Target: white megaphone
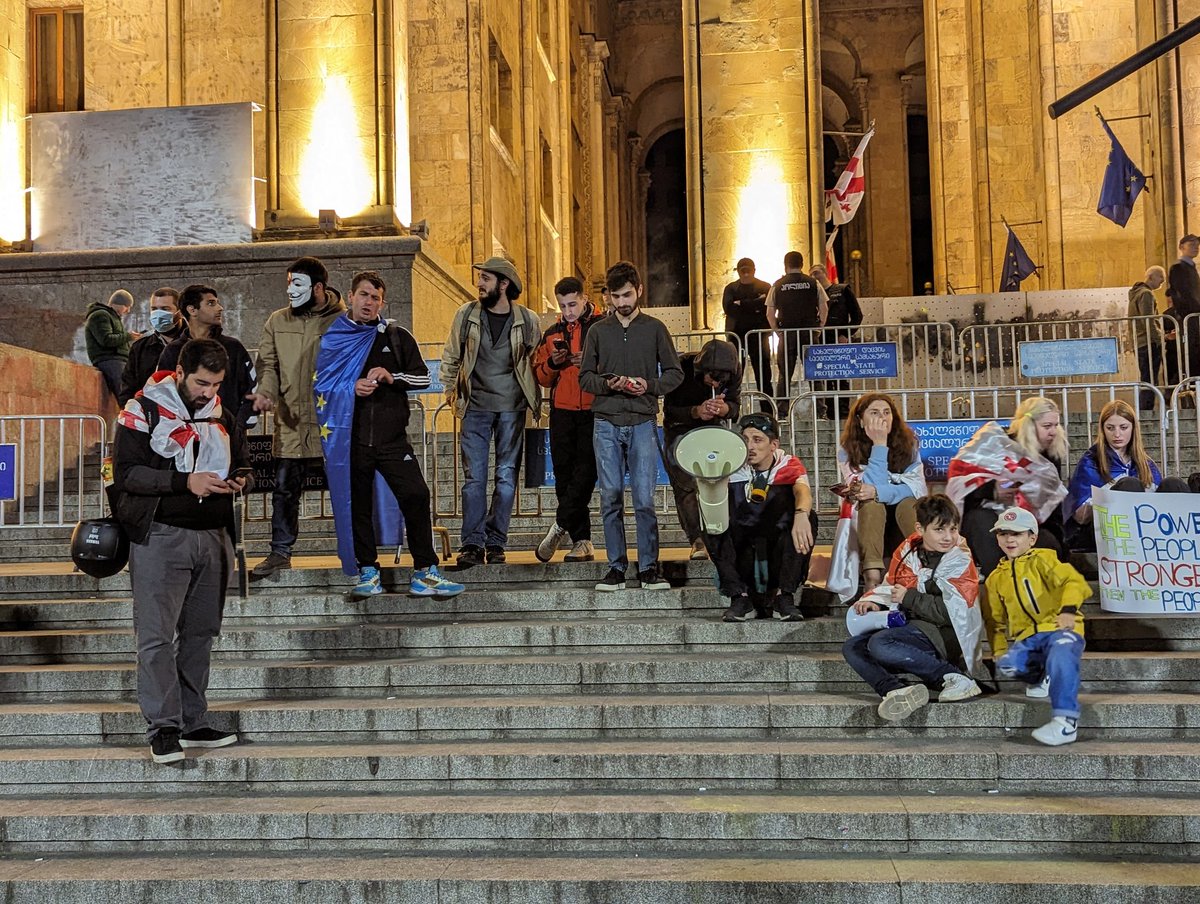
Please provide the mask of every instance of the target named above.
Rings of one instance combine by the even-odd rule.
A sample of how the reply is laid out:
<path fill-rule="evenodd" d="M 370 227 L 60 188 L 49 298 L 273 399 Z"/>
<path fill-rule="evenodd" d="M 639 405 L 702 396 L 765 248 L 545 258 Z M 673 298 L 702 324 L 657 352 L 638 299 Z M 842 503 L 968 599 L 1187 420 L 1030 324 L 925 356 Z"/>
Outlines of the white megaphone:
<path fill-rule="evenodd" d="M 745 443 L 739 434 L 721 426 L 706 426 L 691 430 L 677 441 L 674 452 L 677 465 L 696 479 L 700 518 L 704 531 L 710 534 L 723 534 L 729 527 L 728 478 L 745 463 L 747 455 Z"/>

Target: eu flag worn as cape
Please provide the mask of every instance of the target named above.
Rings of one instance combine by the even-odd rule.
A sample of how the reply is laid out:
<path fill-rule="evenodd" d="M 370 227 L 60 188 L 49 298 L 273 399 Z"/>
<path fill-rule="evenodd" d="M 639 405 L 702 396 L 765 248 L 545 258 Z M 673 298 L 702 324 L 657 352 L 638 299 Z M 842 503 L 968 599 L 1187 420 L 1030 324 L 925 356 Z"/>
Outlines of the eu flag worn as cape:
<path fill-rule="evenodd" d="M 1101 119 L 1102 124 L 1111 141 L 1111 149 L 1101 188 L 1097 209 L 1099 214 L 1124 228 L 1131 215 L 1136 199 L 1145 186 L 1146 178 L 1128 156 L 1107 122 Z"/>
<path fill-rule="evenodd" d="M 1020 282 L 1037 271 L 1038 267 L 1029 257 L 1014 232 L 1009 228 L 999 291 L 1004 292 L 1011 292 L 1020 291 Z"/>
<path fill-rule="evenodd" d="M 350 458 L 355 402 L 354 386 L 362 371 L 379 329 L 379 324 L 357 324 L 343 313 L 329 328 L 321 340 L 316 363 L 314 394 L 327 478 L 334 516 L 338 553 L 345 575 L 357 575 L 358 571 L 354 549 L 350 498 Z M 399 543 L 399 511 L 397 502 L 380 475 L 376 473 L 374 511 L 378 544 L 387 546 Z"/>

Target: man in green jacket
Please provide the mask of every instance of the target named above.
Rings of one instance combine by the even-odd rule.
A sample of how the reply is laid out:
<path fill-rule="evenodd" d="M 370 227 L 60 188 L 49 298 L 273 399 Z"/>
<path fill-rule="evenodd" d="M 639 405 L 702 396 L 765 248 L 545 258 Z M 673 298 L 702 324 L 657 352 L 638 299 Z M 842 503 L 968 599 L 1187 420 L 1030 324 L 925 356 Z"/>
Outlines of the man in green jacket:
<path fill-rule="evenodd" d="M 90 363 L 101 373 L 110 392 L 114 398 L 118 396 L 125 367 L 129 358 L 131 342 L 138 337 L 127 331 L 121 319 L 128 314 L 134 304 L 132 295 L 123 288 L 112 293 L 107 303 L 94 301 L 87 309 L 85 324 L 86 347 Z"/>
<path fill-rule="evenodd" d="M 252 569 L 252 576 L 261 579 L 290 566 L 291 552 L 299 532 L 299 513 L 305 475 L 310 465 L 321 461 L 322 451 L 313 394 L 313 382 L 321 337 L 346 308 L 339 293 L 327 285 L 329 277 L 326 267 L 317 258 L 303 257 L 294 262 L 287 270 L 288 306 L 273 312 L 265 322 L 256 369 L 259 381 L 257 392 L 251 395 L 256 412 L 274 410 L 273 452 L 276 465 L 275 485 L 272 498 L 272 538 L 270 555 Z"/>

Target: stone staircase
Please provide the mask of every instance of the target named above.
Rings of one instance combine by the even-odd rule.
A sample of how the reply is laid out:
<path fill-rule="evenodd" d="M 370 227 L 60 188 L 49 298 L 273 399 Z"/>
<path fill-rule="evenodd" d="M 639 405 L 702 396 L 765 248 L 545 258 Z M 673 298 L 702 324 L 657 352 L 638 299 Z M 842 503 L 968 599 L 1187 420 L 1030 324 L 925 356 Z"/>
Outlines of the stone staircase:
<path fill-rule="evenodd" d="M 664 555 L 672 591 L 592 592 L 604 564 L 536 564 L 528 553 L 463 573 L 469 590 L 453 600 L 420 600 L 389 594 L 363 602 L 345 599 L 346 580 L 330 557 L 300 557 L 296 567 L 254 585 L 248 601 L 230 597 L 212 674 L 213 723 L 240 732 L 242 745 L 190 756 L 176 767 L 150 763 L 136 706 L 127 574 L 96 582 L 59 561 L 0 562 L 0 868 L 6 902 L 256 901 L 544 904 L 567 902 L 956 902 L 1045 901 L 1186 902 L 1200 899 L 1200 622 L 1185 618 L 1116 617 L 1088 608 L 1089 650 L 1084 661 L 1083 740 L 1067 748 L 1041 748 L 1027 734 L 1048 716 L 1045 702 L 1027 700 L 1015 684 L 968 703 L 931 706 L 899 726 L 877 719 L 870 692 L 841 660 L 842 619 L 819 592 L 805 593 L 806 622 L 723 624 L 708 562 L 688 563 L 678 548 Z M 53 532 L 26 529 L 17 545 L 42 551 L 64 542 Z M 403 569 L 385 568 L 385 584 L 400 583 Z"/>

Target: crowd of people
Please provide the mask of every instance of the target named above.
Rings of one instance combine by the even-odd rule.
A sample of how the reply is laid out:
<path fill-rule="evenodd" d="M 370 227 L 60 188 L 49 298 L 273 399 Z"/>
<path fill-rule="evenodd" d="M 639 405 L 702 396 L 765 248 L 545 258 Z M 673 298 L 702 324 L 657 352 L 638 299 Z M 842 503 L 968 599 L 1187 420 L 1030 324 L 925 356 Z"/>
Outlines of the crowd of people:
<path fill-rule="evenodd" d="M 522 282 L 512 262 L 496 257 L 477 265 L 477 298 L 457 311 L 442 351 L 441 378 L 460 433 L 462 521 L 455 579 L 478 565 L 505 563 L 527 414 L 540 415 L 543 389 L 549 389 L 549 435 L 557 501 L 554 521 L 534 550 L 538 560 L 592 561 L 591 499 L 598 486 L 607 569 L 595 590 L 624 591 L 632 574 L 641 590 L 665 590 L 654 496 L 660 462 L 665 464 L 691 557 L 712 559 L 729 623 L 763 617 L 796 622 L 817 531 L 816 503 L 804 462 L 784 447 L 780 424 L 770 411 L 744 411 L 741 343 L 765 320 L 769 328 L 811 325 L 862 321 L 854 296 L 790 255 L 786 275 L 772 287 L 754 280 L 753 262 L 744 259 L 726 293 L 731 339 L 712 338 L 699 351 L 679 356 L 666 326 L 641 308 L 644 288 L 636 266 L 620 261 L 605 273 L 603 306 L 570 276 L 554 286 L 560 316 L 546 329 L 520 301 Z M 267 318 L 255 361 L 237 339 L 223 333 L 219 293 L 205 285 L 160 289 L 151 297 L 151 334 L 126 340 L 123 368 L 100 368 L 123 404 L 115 445 L 113 510 L 130 537 L 139 696 L 156 762 L 174 762 L 185 748 L 235 744 L 237 735 L 210 729 L 205 714 L 209 660 L 232 568 L 233 500 L 252 481 L 244 432 L 264 412 L 274 412 L 271 551 L 251 572 L 257 581 L 290 569 L 306 475 L 321 465 L 332 499 L 339 555 L 355 599 L 384 593 L 377 548 L 400 513 L 412 562 L 407 591 L 418 596 L 454 597 L 466 587 L 442 572 L 433 544 L 429 487 L 407 434 L 410 392 L 429 389 L 431 376 L 413 334 L 384 317 L 387 285 L 377 272 L 356 272 L 344 300 L 319 259 L 300 258 L 286 272 L 287 303 Z M 898 721 L 927 704 L 931 688 L 942 702 L 964 701 L 981 693 L 983 638 L 988 638 L 998 672 L 1027 682 L 1030 696 L 1050 696 L 1053 719 L 1033 733 L 1044 744 L 1065 744 L 1076 739 L 1083 602 L 1091 592 L 1068 559 L 1090 539 L 1091 488 L 1182 493 L 1188 484 L 1164 477 L 1145 451 L 1133 406 L 1114 400 L 1101 411 L 1095 444 L 1080 458 L 1068 484 L 1060 476 L 1068 451 L 1061 413 L 1048 398 L 1025 399 L 1006 427 L 989 423 L 955 456 L 945 494 L 929 494 L 917 436 L 886 392 L 859 395 L 847 412 L 837 454 L 840 504 L 826 587 L 849 606 L 845 660 L 880 695 L 879 716 Z M 714 424 L 736 431 L 745 445 L 745 463 L 728 475 L 728 523 L 711 530 L 701 518 L 694 475 L 675 458 L 675 447 L 691 430 Z M 87 332 L 105 338 L 131 299 L 117 292 Z M 627 554 L 625 485 L 634 513 L 636 566 Z M 760 387 L 771 383 L 768 361 L 749 354 Z"/>

